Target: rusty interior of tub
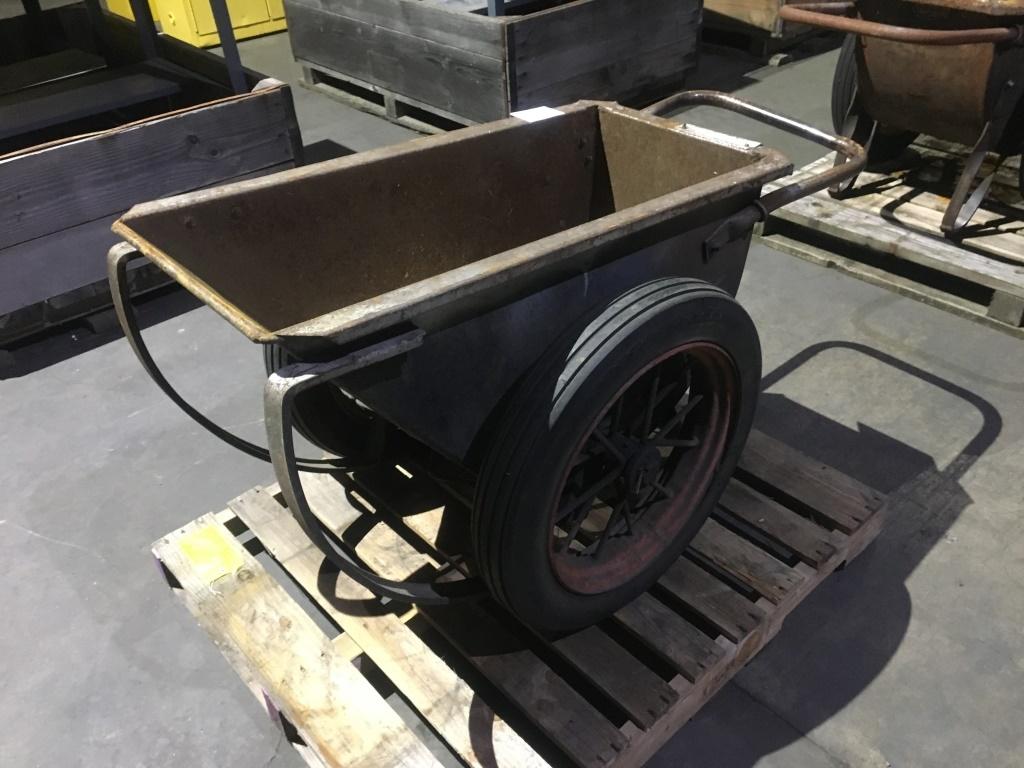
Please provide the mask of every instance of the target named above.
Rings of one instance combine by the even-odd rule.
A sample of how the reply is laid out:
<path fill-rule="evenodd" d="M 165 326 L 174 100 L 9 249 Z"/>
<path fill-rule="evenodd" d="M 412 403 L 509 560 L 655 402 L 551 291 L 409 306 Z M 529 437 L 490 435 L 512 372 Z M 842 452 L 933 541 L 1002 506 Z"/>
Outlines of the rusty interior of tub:
<path fill-rule="evenodd" d="M 386 149 L 331 161 L 258 180 L 136 207 L 121 220 L 118 231 L 200 297 L 208 300 L 211 291 L 249 324 L 273 331 L 285 328 L 594 220 L 757 162 L 762 154 L 708 141 L 678 130 L 670 123 L 605 105 L 587 104 L 535 123 L 506 121 L 489 130 L 467 131 L 417 143 L 415 148 Z"/>

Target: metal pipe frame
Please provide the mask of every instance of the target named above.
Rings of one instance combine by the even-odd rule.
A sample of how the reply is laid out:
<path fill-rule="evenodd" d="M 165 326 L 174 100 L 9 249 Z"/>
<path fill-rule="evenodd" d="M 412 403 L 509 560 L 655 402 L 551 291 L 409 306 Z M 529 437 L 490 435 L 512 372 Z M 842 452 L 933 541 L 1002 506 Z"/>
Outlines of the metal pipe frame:
<path fill-rule="evenodd" d="M 978 43 L 1014 43 L 1021 44 L 1024 40 L 1024 26 L 977 28 L 947 30 L 912 28 L 875 22 L 845 15 L 856 11 L 856 2 L 849 1 L 790 4 L 783 5 L 778 12 L 782 20 L 848 33 L 898 42 L 942 46 L 948 46 Z"/>

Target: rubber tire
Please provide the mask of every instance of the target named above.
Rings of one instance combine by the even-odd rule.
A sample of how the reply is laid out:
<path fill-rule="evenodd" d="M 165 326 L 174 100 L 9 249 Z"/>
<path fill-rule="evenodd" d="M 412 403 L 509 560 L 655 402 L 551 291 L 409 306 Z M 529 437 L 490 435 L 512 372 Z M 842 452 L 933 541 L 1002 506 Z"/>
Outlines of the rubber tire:
<path fill-rule="evenodd" d="M 842 45 L 833 79 L 831 99 L 831 114 L 834 131 L 840 135 L 846 135 L 845 128 L 846 116 L 857 92 L 858 70 L 856 55 L 857 35 L 847 35 Z M 880 125 L 868 151 L 868 161 L 873 164 L 883 163 L 896 159 L 911 145 L 918 135 L 914 132 L 888 129 Z"/>
<path fill-rule="evenodd" d="M 582 328 L 578 326 L 553 344 L 517 387 L 507 404 L 480 472 L 472 518 L 472 536 L 481 576 L 495 597 L 523 622 L 544 634 L 556 635 L 585 627 L 605 618 L 646 590 L 683 551 L 705 520 L 733 472 L 753 420 L 761 373 L 760 343 L 752 320 L 729 293 L 696 279 L 675 278 L 653 281 L 623 294 Z M 557 499 L 564 466 L 586 427 L 634 374 L 661 354 L 690 341 L 715 341 L 729 354 L 736 366 L 738 402 L 723 456 L 702 502 L 678 535 L 636 578 L 607 592 L 585 595 L 569 591 L 556 579 L 548 559 L 549 513 Z"/>
<path fill-rule="evenodd" d="M 328 452 L 345 459 L 352 465 L 370 464 L 379 460 L 385 451 L 393 428 L 381 418 L 356 402 L 332 384 L 324 384 L 302 393 L 296 398 L 294 420 L 295 428 L 310 442 Z M 278 345 L 268 344 L 264 346 L 264 365 L 268 375 L 296 361 L 287 351 Z"/>

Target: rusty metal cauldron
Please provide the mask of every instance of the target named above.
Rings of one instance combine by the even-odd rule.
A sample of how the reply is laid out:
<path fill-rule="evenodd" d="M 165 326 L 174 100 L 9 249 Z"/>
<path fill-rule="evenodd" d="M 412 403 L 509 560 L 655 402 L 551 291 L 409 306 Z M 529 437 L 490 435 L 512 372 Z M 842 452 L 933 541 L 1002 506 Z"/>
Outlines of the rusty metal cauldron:
<path fill-rule="evenodd" d="M 575 629 L 605 618 L 649 586 L 693 538 L 725 487 L 751 427 L 760 379 L 760 345 L 752 321 L 735 299 L 754 225 L 774 209 L 846 179 L 864 166 L 864 152 L 853 140 L 835 137 L 718 92 L 686 92 L 639 111 L 601 102 L 578 102 L 531 122 L 515 117 L 278 174 L 136 206 L 113 226 L 126 242 L 112 248 L 107 262 L 118 317 L 138 359 L 160 388 L 201 425 L 243 452 L 272 462 L 286 502 L 310 538 L 337 568 L 382 597 L 436 604 L 479 590 L 470 580 L 390 581 L 371 571 L 316 518 L 303 491 L 303 472 L 343 473 L 381 458 L 380 431 L 470 478 L 471 535 L 477 568 L 490 591 L 523 621 L 546 633 Z M 245 441 L 203 416 L 170 386 L 144 344 L 127 294 L 127 264 L 147 256 L 254 342 L 264 344 L 268 373 L 263 397 L 269 449 Z M 837 151 L 850 162 L 761 196 L 762 185 L 791 171 L 789 160 L 770 148 L 694 130 L 657 116 L 669 109 L 700 104 L 730 109 Z M 295 455 L 294 430 L 339 458 L 305 460 Z"/>
<path fill-rule="evenodd" d="M 836 131 L 860 142 L 868 149 L 869 162 L 884 162 L 897 156 L 921 133 L 973 147 L 941 221 L 945 235 L 955 238 L 972 219 L 992 183 L 995 170 L 975 184 L 987 152 L 999 153 L 999 162 L 1024 150 L 1024 0 L 857 0 L 853 2 L 802 3 L 784 6 L 780 15 L 787 20 L 850 33 L 841 53 L 833 86 L 832 111 Z M 855 179 L 831 190 L 836 196 L 850 190 Z"/>

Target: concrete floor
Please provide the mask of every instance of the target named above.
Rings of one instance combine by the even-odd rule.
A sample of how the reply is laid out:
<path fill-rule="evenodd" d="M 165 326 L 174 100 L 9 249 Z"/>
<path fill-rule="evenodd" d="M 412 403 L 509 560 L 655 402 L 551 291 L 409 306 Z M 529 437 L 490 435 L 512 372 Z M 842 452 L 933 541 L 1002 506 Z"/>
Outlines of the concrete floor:
<path fill-rule="evenodd" d="M 699 768 L 816 768 L 820 766 L 1020 766 L 1024 764 L 1024 542 L 1019 520 L 1024 502 L 1024 347 L 1019 341 L 864 283 L 754 245 L 740 296 L 759 326 L 764 346 L 766 389 L 759 426 L 895 496 L 892 522 L 862 557 L 822 586 L 792 615 L 779 636 L 655 757 L 650 765 Z M 0 381 L 0 483 L 5 490 L 0 516 L 0 560 L 5 564 L 0 655 L 1 766 L 301 766 L 301 762 L 184 609 L 171 599 L 148 554 L 152 540 L 271 476 L 267 467 L 242 456 L 192 425 L 146 378 L 123 341 L 110 334 L 65 334 L 25 348 Z M 214 314 L 179 297 L 145 305 L 151 345 L 175 382 L 217 420 L 259 440 L 261 356 Z M 743 95 L 825 127 L 833 53 L 746 75 L 742 64 L 712 57 L 696 80 L 738 86 Z M 325 153 L 365 149 L 411 137 L 409 132 L 296 87 L 296 105 L 306 142 Z M 247 65 L 295 81 L 285 35 L 242 44 Z M 803 164 L 817 151 L 728 117 L 705 114 L 687 119 L 772 142 Z"/>

